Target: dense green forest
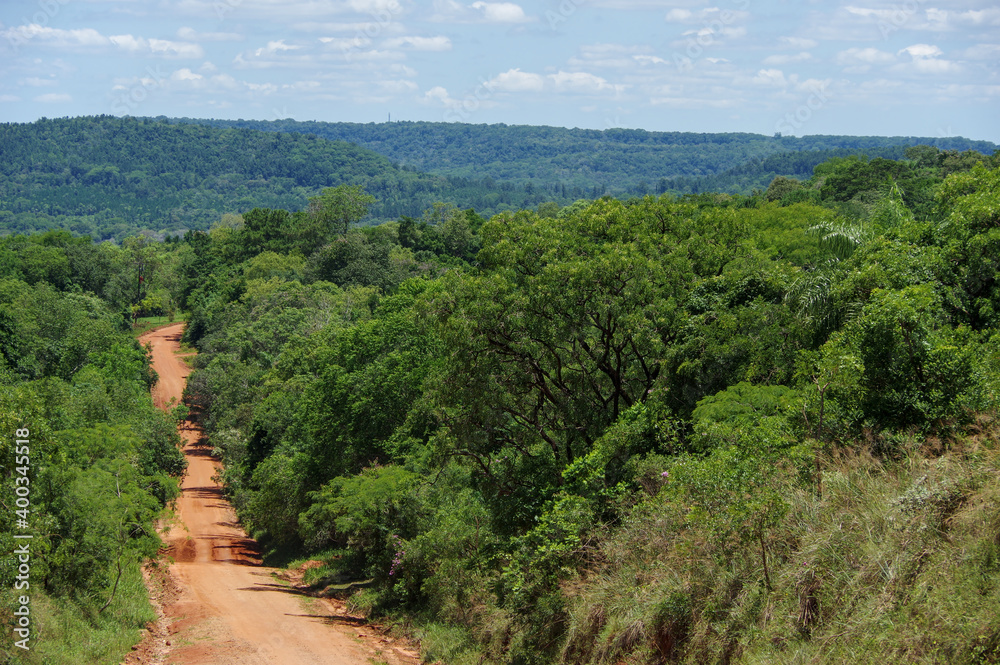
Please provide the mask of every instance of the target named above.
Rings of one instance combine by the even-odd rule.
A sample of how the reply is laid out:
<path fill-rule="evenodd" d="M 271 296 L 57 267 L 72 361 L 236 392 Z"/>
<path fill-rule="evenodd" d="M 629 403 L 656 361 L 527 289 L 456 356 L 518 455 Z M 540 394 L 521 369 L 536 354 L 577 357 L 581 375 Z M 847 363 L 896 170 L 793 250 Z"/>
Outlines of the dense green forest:
<path fill-rule="evenodd" d="M 157 548 L 151 522 L 174 494 L 181 465 L 171 421 L 151 409 L 149 360 L 127 332 L 137 315 L 190 311 L 186 340 L 198 349 L 186 397 L 225 467 L 223 480 L 241 520 L 275 561 L 314 558 L 306 577 L 318 593 L 360 582 L 351 604 L 419 636 L 424 659 L 452 664 L 822 662 L 988 663 L 1000 660 L 1000 420 L 1000 283 L 1000 156 L 915 146 L 900 160 L 840 155 L 815 166 L 809 178 L 777 177 L 753 194 L 708 193 L 546 202 L 489 217 L 444 201 L 379 225 L 359 225 L 378 202 L 373 190 L 356 183 L 321 188 L 293 210 L 257 207 L 212 226 L 153 242 L 141 235 L 113 246 L 59 231 L 0 238 L 0 415 L 10 433 L 31 421 L 32 600 L 58 654 L 36 654 L 37 662 L 117 662 L 134 630 L 149 619 L 136 563 Z M 1 490 L 4 506 L 16 505 L 20 451 L 7 446 Z M 6 563 L 1 587 L 4 621 L 13 621 L 15 569 Z M 0 537 L 13 552 L 16 514 L 6 510 Z"/>
<path fill-rule="evenodd" d="M 820 164 L 808 181 L 778 179 L 756 196 L 604 198 L 559 209 L 502 213 L 483 223 L 454 208 L 435 225 L 407 220 L 330 235 L 309 250 L 294 234 L 262 233 L 263 211 L 253 227 L 190 236 L 183 300 L 193 313 L 187 335 L 200 351 L 187 391 L 225 465 L 226 488 L 243 521 L 275 556 L 308 556 L 324 562 L 308 573 L 317 590 L 349 580 L 372 582 L 351 601 L 373 614 L 397 618 L 421 638 L 424 658 L 452 663 L 755 662 L 994 662 L 1000 654 L 997 426 L 1000 291 L 997 282 L 1000 164 L 995 157 L 955 162 L 955 155 L 927 147 L 910 149 L 907 161 L 843 158 Z"/>
<path fill-rule="evenodd" d="M 149 389 L 157 381 L 145 352 L 130 330 L 133 317 L 166 283 L 158 276 L 171 270 L 156 244 L 133 237 L 120 246 L 93 243 L 89 237 L 75 238 L 66 230 L 30 236 L 9 236 L 0 241 L 0 426 L 4 435 L 0 484 L 0 546 L 5 554 L 0 570 L 0 606 L 5 638 L 0 651 L 0 663 L 118 663 L 154 616 L 139 565 L 157 554 L 160 541 L 154 524 L 177 493 L 177 478 L 187 464 L 179 450 L 176 421 L 153 407 Z M 26 650 L 14 645 L 25 639 Z"/>
<path fill-rule="evenodd" d="M 753 188 L 764 188 L 776 176 L 809 178 L 814 167 L 832 157 L 863 153 L 871 157 L 902 158 L 905 147 L 928 144 L 943 150 L 962 152 L 971 150 L 990 155 L 999 147 L 992 143 L 961 138 L 824 136 L 767 136 L 744 133 L 717 133 L 657 132 L 617 128 L 602 131 L 539 126 L 478 125 L 443 122 L 336 123 L 312 121 L 201 120 L 183 118 L 168 121 L 287 133 L 301 133 L 357 144 L 410 167 L 435 174 L 535 186 L 548 189 L 565 187 L 618 196 L 672 193 L 678 194 L 708 192 L 749 193 Z M 473 204 L 455 201 L 461 208 Z"/>
<path fill-rule="evenodd" d="M 121 240 L 142 231 L 181 233 L 191 229 L 206 230 L 225 213 L 242 213 L 257 207 L 299 210 L 323 188 L 339 185 L 363 185 L 376 199 L 369 222 L 419 215 L 436 201 L 449 201 L 464 208 L 472 207 L 489 216 L 497 211 L 530 207 L 552 200 L 565 203 L 594 193 L 572 188 L 541 188 L 469 178 L 428 175 L 394 165 L 389 159 L 347 142 L 323 140 L 310 135 L 265 133 L 247 129 L 219 129 L 194 125 L 178 126 L 152 120 L 104 116 L 66 119 L 44 119 L 31 124 L 0 124 L 0 230 L 24 233 L 60 228 L 99 239 Z"/>

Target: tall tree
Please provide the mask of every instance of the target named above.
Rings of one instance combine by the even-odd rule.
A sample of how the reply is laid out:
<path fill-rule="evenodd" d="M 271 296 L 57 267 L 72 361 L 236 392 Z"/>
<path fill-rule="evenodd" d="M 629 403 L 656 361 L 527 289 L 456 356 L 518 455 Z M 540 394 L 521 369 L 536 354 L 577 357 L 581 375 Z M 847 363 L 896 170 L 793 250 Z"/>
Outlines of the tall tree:
<path fill-rule="evenodd" d="M 368 215 L 370 206 L 375 203 L 375 198 L 366 192 L 361 186 L 353 185 L 338 185 L 340 186 L 324 189 L 319 196 L 309 198 L 309 211 L 327 232 L 338 235 L 346 234 L 350 224 L 359 221 Z"/>

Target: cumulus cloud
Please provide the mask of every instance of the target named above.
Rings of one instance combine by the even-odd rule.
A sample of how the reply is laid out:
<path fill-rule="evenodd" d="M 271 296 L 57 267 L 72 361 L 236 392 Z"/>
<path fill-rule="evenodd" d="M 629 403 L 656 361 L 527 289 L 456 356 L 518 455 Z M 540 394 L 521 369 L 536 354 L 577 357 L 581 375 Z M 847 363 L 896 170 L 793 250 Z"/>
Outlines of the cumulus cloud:
<path fill-rule="evenodd" d="M 192 72 L 189 68 L 183 68 L 175 71 L 171 76 L 171 80 L 180 81 L 200 81 L 204 79 L 202 75 Z"/>
<path fill-rule="evenodd" d="M 544 78 L 538 74 L 526 72 L 522 72 L 519 68 L 515 68 L 502 73 L 490 80 L 486 86 L 490 90 L 497 90 L 509 92 L 542 91 L 544 88 Z"/>
<path fill-rule="evenodd" d="M 777 69 L 763 69 L 758 71 L 757 75 L 752 79 L 753 83 L 764 86 L 775 87 L 783 87 L 787 85 L 787 81 L 782 71 Z"/>
<path fill-rule="evenodd" d="M 907 53 L 914 58 L 926 58 L 941 56 L 943 53 L 940 48 L 935 45 L 923 44 L 915 44 L 904 48 L 899 51 L 900 54 Z"/>
<path fill-rule="evenodd" d="M 518 4 L 507 2 L 484 2 L 480 0 L 471 4 L 471 7 L 481 12 L 483 17 L 489 22 L 504 23 L 523 23 L 529 20 L 522 8 Z"/>
<path fill-rule="evenodd" d="M 943 55 L 943 51 L 935 45 L 921 43 L 908 46 L 898 51 L 898 55 L 907 54 L 912 58 L 910 63 L 897 66 L 897 71 L 914 71 L 921 74 L 943 74 L 957 72 L 961 69 L 955 62 L 938 57 Z"/>
<path fill-rule="evenodd" d="M 587 72 L 572 72 L 560 71 L 555 74 L 551 74 L 547 77 L 554 85 L 556 91 L 587 93 L 620 92 L 624 87 L 613 85 L 603 78 Z"/>
<path fill-rule="evenodd" d="M 254 55 L 258 57 L 275 54 L 281 52 L 297 50 L 302 47 L 298 46 L 285 44 L 284 40 L 277 40 L 275 41 L 271 41 L 264 47 L 259 48 L 254 51 Z"/>
<path fill-rule="evenodd" d="M 149 46 L 147 41 L 129 34 L 124 35 L 113 35 L 108 37 L 109 41 L 116 46 L 127 51 L 136 52 L 146 50 Z"/>

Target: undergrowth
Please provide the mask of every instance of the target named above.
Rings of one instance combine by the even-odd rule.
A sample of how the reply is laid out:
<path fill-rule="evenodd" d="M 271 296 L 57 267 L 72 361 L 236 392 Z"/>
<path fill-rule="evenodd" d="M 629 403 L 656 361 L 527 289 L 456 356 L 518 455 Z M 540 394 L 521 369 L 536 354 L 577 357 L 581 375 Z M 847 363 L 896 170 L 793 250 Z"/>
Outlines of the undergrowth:
<path fill-rule="evenodd" d="M 788 478 L 782 490 L 787 511 L 757 541 L 721 538 L 708 521 L 693 519 L 689 495 L 668 491 L 669 482 L 640 490 L 633 506 L 615 526 L 603 525 L 590 541 L 589 563 L 567 576 L 559 587 L 520 614 L 504 607 L 490 590 L 497 580 L 481 579 L 479 595 L 417 615 L 395 614 L 421 642 L 423 658 L 448 664 L 495 663 L 635 664 L 666 663 L 1000 663 L 1000 457 L 991 434 L 958 443 L 947 452 L 932 452 L 911 437 L 908 448 L 890 460 L 863 451 L 841 450 L 826 457 L 819 484 Z M 354 607 L 379 614 L 380 592 L 367 588 L 354 598 Z M 555 635 L 546 652 L 518 644 L 546 644 L 539 635 Z M 337 568 L 333 559 L 313 573 L 316 580 Z M 770 588 L 764 573 L 760 543 L 768 553 Z"/>

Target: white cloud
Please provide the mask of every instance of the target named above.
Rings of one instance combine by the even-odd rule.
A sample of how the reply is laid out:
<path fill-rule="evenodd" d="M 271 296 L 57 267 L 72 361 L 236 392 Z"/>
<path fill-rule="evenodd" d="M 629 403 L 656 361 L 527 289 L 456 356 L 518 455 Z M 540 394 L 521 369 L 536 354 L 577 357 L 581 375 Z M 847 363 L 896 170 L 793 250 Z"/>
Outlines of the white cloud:
<path fill-rule="evenodd" d="M 977 26 L 993 26 L 1000 25 L 1000 8 L 996 7 L 992 7 L 984 10 L 971 10 L 955 14 L 956 19 L 961 22 Z"/>
<path fill-rule="evenodd" d="M 524 72 L 516 68 L 500 74 L 490 80 L 485 87 L 489 90 L 499 90 L 505 92 L 541 91 L 544 87 L 544 80 L 541 75 L 533 73 Z"/>
<path fill-rule="evenodd" d="M 769 56 L 763 60 L 763 64 L 770 66 L 792 64 L 806 61 L 812 59 L 812 55 L 807 52 L 801 52 L 796 54 L 778 54 Z"/>
<path fill-rule="evenodd" d="M 183 68 L 174 72 L 171 76 L 171 80 L 178 81 L 200 81 L 205 78 L 201 75 L 193 72 L 187 68 Z"/>
<path fill-rule="evenodd" d="M 0 94 L 0 103 L 13 103 L 23 101 L 20 97 L 13 95 L 4 94 Z"/>
<path fill-rule="evenodd" d="M 153 54 L 179 58 L 190 58 L 194 59 L 204 57 L 204 50 L 200 45 L 192 43 L 167 41 L 169 40 L 149 39 L 149 49 Z"/>
<path fill-rule="evenodd" d="M 557 73 L 548 75 L 548 79 L 553 82 L 557 91 L 563 91 L 585 93 L 598 93 L 610 91 L 620 92 L 624 86 L 613 85 L 603 78 L 586 72 L 566 72 L 561 70 Z"/>
<path fill-rule="evenodd" d="M 427 37 L 411 36 L 388 39 L 383 45 L 387 48 L 410 48 L 420 51 L 446 51 L 452 49 L 452 42 L 448 37 L 444 36 Z"/>
<path fill-rule="evenodd" d="M 943 53 L 940 48 L 935 45 L 923 44 L 915 44 L 902 49 L 897 53 L 907 53 L 915 59 L 936 57 L 942 55 Z"/>
<path fill-rule="evenodd" d="M 425 93 L 424 99 L 428 101 L 435 101 L 447 107 L 454 107 L 462 103 L 452 98 L 445 87 L 441 86 L 434 86 Z"/>
<path fill-rule="evenodd" d="M 813 39 L 787 36 L 783 36 L 778 39 L 780 45 L 793 49 L 810 49 L 818 46 L 818 42 Z"/>
<path fill-rule="evenodd" d="M 667 64 L 667 61 L 661 58 L 656 56 L 646 55 L 633 55 L 632 58 L 641 65 Z"/>
<path fill-rule="evenodd" d="M 205 33 L 199 32 L 190 27 L 183 27 L 177 30 L 177 37 L 182 40 L 191 42 L 208 41 L 218 42 L 233 41 L 242 41 L 245 37 L 239 33 L 225 32 L 209 32 Z"/>
<path fill-rule="evenodd" d="M 89 28 L 66 30 L 46 27 L 36 24 L 27 24 L 1 31 L 0 35 L 15 44 L 31 40 L 43 41 L 50 45 L 63 48 L 72 47 L 83 47 L 106 46 L 111 42 L 96 30 Z"/>
<path fill-rule="evenodd" d="M 278 91 L 278 86 L 272 83 L 245 83 L 249 90 L 257 94 L 270 95 Z"/>
<path fill-rule="evenodd" d="M 484 2 L 480 0 L 471 4 L 472 8 L 480 11 L 485 19 L 490 22 L 503 23 L 523 23 L 529 20 L 524 11 L 520 6 L 514 3 L 506 2 Z"/>
<path fill-rule="evenodd" d="M 346 52 L 355 49 L 365 48 L 371 44 L 371 40 L 365 37 L 340 38 L 336 37 L 322 37 L 318 40 L 328 47 Z"/>
<path fill-rule="evenodd" d="M 255 56 L 259 57 L 267 55 L 273 55 L 280 52 L 297 50 L 302 47 L 298 46 L 285 44 L 284 40 L 277 40 L 275 41 L 271 41 L 264 47 L 258 48 L 254 53 Z"/>
<path fill-rule="evenodd" d="M 195 58 L 203 57 L 204 50 L 197 44 L 156 39 L 147 39 L 129 34 L 105 36 L 90 28 L 67 30 L 46 27 L 35 24 L 28 24 L 0 32 L 0 37 L 5 37 L 15 44 L 31 40 L 37 40 L 55 48 L 67 49 L 84 48 L 97 48 L 113 46 L 133 54 L 148 53 L 170 57 Z"/>
<path fill-rule="evenodd" d="M 56 80 L 50 79 L 46 79 L 35 77 L 29 77 L 23 80 L 23 82 L 26 85 L 34 87 L 42 87 L 53 86 L 57 84 Z"/>
<path fill-rule="evenodd" d="M 787 85 L 787 81 L 782 71 L 777 69 L 761 69 L 752 80 L 755 84 L 772 87 L 783 87 Z"/>
<path fill-rule="evenodd" d="M 898 65 L 895 70 L 903 72 L 912 71 L 922 74 L 938 74 L 957 73 L 961 69 L 958 64 L 948 60 L 939 58 L 944 53 L 938 46 L 927 44 L 914 44 L 899 50 L 898 54 L 909 54 L 912 59 L 910 63 Z"/>
<path fill-rule="evenodd" d="M 33 101 L 43 103 L 66 103 L 72 101 L 72 95 L 65 93 L 48 93 L 35 97 Z"/>
<path fill-rule="evenodd" d="M 149 46 L 145 39 L 138 38 L 130 34 L 124 35 L 114 35 L 108 37 L 109 41 L 123 50 L 135 52 L 146 50 Z"/>
<path fill-rule="evenodd" d="M 837 53 L 834 59 L 835 63 L 842 66 L 871 65 L 886 64 L 892 63 L 896 61 L 895 55 L 871 47 L 865 48 L 851 48 Z"/>
<path fill-rule="evenodd" d="M 684 22 L 688 21 L 692 18 L 693 14 L 690 10 L 681 8 L 674 8 L 667 13 L 665 20 L 669 22 Z"/>

